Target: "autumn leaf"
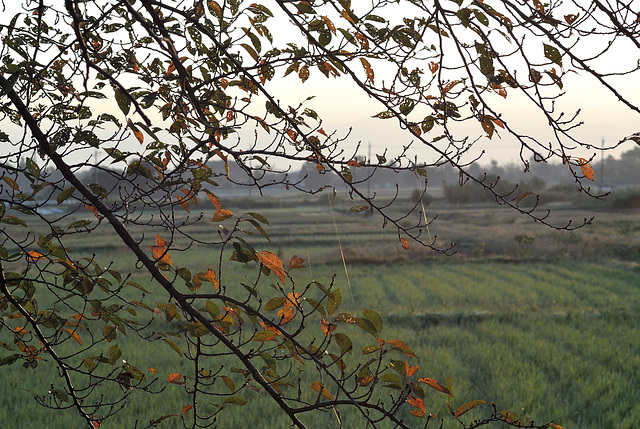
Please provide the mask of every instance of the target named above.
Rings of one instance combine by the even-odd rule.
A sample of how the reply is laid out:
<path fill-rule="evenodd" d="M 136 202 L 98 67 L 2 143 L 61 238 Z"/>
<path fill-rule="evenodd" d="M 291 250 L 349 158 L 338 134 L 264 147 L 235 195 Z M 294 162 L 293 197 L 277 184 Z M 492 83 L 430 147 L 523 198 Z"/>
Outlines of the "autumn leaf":
<path fill-rule="evenodd" d="M 557 429 L 563 429 L 562 426 L 556 424 L 552 422 L 550 422 L 549 425 L 550 428 Z"/>
<path fill-rule="evenodd" d="M 474 400 L 466 403 L 460 406 L 454 415 L 456 418 L 461 416 L 470 410 L 478 406 L 483 404 L 487 404 L 487 402 L 483 400 Z"/>
<path fill-rule="evenodd" d="M 368 80 L 370 81 L 373 86 L 374 82 L 374 72 L 369 62 L 363 57 L 360 58 L 360 59 L 364 69 L 365 69 L 367 76 Z"/>
<path fill-rule="evenodd" d="M 410 249 L 410 247 L 407 239 L 404 238 L 400 238 L 400 241 L 402 245 L 403 249 L 408 250 Z"/>
<path fill-rule="evenodd" d="M 334 399 L 330 392 L 325 388 L 324 389 L 324 384 L 319 381 L 314 381 L 312 384 L 312 389 L 320 393 L 326 398 L 330 400 Z"/>
<path fill-rule="evenodd" d="M 270 252 L 266 251 L 262 251 L 261 253 L 256 253 L 256 255 L 262 264 L 268 268 L 279 278 L 282 283 L 285 283 L 285 271 L 283 267 L 283 263 L 278 256 Z"/>
<path fill-rule="evenodd" d="M 148 369 L 155 377 L 156 373 L 156 369 L 149 367 Z"/>
<path fill-rule="evenodd" d="M 168 383 L 180 384 L 184 384 L 185 382 L 186 381 L 182 380 L 183 376 L 181 374 L 177 373 L 170 373 L 167 379 Z"/>
<path fill-rule="evenodd" d="M 361 164 L 354 160 L 349 160 L 347 164 L 348 166 L 357 167 L 361 167 Z"/>
<path fill-rule="evenodd" d="M 167 75 L 171 74 L 174 70 L 175 72 L 176 67 L 174 63 L 175 62 L 171 62 L 167 69 L 166 74 Z M 184 62 L 188 57 L 184 56 L 179 58 L 180 62 Z"/>
<path fill-rule="evenodd" d="M 445 387 L 441 385 L 434 379 L 426 377 L 424 377 L 419 379 L 418 378 L 418 382 L 422 382 L 426 384 L 432 388 L 448 395 L 453 396 L 449 390 Z"/>
<path fill-rule="evenodd" d="M 418 365 L 414 366 L 410 366 L 407 359 L 407 361 L 405 363 L 405 370 L 408 378 L 412 376 L 418 371 L 419 367 Z"/>
<path fill-rule="evenodd" d="M 331 334 L 337 327 L 337 325 L 329 322 L 327 321 L 323 318 L 320 322 L 321 324 L 321 328 L 325 336 L 327 336 Z"/>
<path fill-rule="evenodd" d="M 97 208 L 96 208 L 93 206 L 88 204 L 84 204 L 86 209 L 93 213 L 95 216 L 99 218 L 100 217 L 100 213 Z"/>
<path fill-rule="evenodd" d="M 230 210 L 224 209 L 218 209 L 214 214 L 212 220 L 212 222 L 219 222 L 224 220 L 232 216 L 233 216 L 233 214 Z"/>
<path fill-rule="evenodd" d="M 290 259 L 289 264 L 289 269 L 300 269 L 305 267 L 304 264 L 305 260 L 301 258 L 300 258 L 296 255 L 295 255 Z"/>
<path fill-rule="evenodd" d="M 406 343 L 400 340 L 390 340 L 386 342 L 388 343 L 387 344 L 391 345 L 394 349 L 399 351 L 410 357 L 417 357 L 409 348 Z"/>
<path fill-rule="evenodd" d="M 587 160 L 583 158 L 579 158 L 578 161 L 581 168 L 582 173 L 586 179 L 593 181 L 594 179 L 594 171 L 591 165 Z"/>
<path fill-rule="evenodd" d="M 258 323 L 266 330 L 272 332 L 278 336 L 282 335 L 281 334 L 281 331 L 277 328 L 271 325 L 261 321 Z"/>
<path fill-rule="evenodd" d="M 205 274 L 205 278 L 211 283 L 214 285 L 216 291 L 219 289 L 219 281 L 216 276 L 215 271 L 210 267 L 209 267 Z"/>
<path fill-rule="evenodd" d="M 36 251 L 29 251 L 27 254 L 27 259 L 32 262 L 35 262 L 44 258 L 44 255 Z"/>
<path fill-rule="evenodd" d="M 193 408 L 193 405 L 187 405 L 182 407 L 182 415 L 186 414 L 187 412 Z"/>
<path fill-rule="evenodd" d="M 281 319 L 281 324 L 285 324 L 292 320 L 294 318 L 295 314 L 295 309 L 291 307 L 283 307 L 278 311 L 278 315 Z"/>
<path fill-rule="evenodd" d="M 439 64 L 433 61 L 431 61 L 428 66 L 429 70 L 434 74 L 435 74 L 439 67 Z"/>
<path fill-rule="evenodd" d="M 158 233 L 155 238 L 156 244 L 157 246 L 162 247 L 166 247 L 167 245 L 167 243 Z"/>
<path fill-rule="evenodd" d="M 220 210 L 221 208 L 221 203 L 219 199 L 215 194 L 210 191 L 206 189 L 204 191 L 207 195 L 209 199 L 213 205 L 217 210 Z"/>
<path fill-rule="evenodd" d="M 144 140 L 144 136 L 140 130 L 138 128 L 133 122 L 131 119 L 128 119 L 127 124 L 140 144 L 143 144 Z"/>
<path fill-rule="evenodd" d="M 14 333 L 15 333 L 20 336 L 24 336 L 27 332 L 26 328 L 20 326 L 14 329 Z"/>
<path fill-rule="evenodd" d="M 154 259 L 159 260 L 159 262 L 172 266 L 172 261 L 170 257 L 168 252 L 166 251 L 165 247 L 157 246 L 150 246 Z"/>
<path fill-rule="evenodd" d="M 82 341 L 78 333 L 77 332 L 70 329 L 65 329 L 65 330 L 78 344 L 82 345 Z"/>
<path fill-rule="evenodd" d="M 422 411 L 423 415 L 426 411 L 426 407 L 423 400 L 412 396 L 409 396 L 406 401 L 407 403 L 413 407 Z"/>

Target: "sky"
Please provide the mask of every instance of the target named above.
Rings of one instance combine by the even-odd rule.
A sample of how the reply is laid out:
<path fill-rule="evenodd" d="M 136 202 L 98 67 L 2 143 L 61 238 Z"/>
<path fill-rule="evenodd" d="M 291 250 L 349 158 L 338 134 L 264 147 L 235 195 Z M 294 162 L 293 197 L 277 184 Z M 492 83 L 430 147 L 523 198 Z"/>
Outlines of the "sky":
<path fill-rule="evenodd" d="M 352 150 L 360 142 L 359 155 L 376 154 L 388 150 L 389 155 L 398 154 L 402 147 L 411 142 L 411 137 L 407 132 L 399 130 L 395 119 L 382 120 L 371 117 L 385 109 L 361 91 L 346 77 L 325 79 L 317 69 L 312 69 L 312 77 L 303 86 L 295 74 L 283 79 L 277 77 L 266 86 L 284 104 L 296 105 L 310 95 L 316 97 L 306 104 L 317 111 L 323 119 L 323 128 L 328 131 L 336 130 L 338 135 L 344 135 L 352 128 L 351 135 L 345 145 L 345 150 Z M 592 77 L 584 74 L 570 74 L 563 81 L 566 94 L 558 103 L 557 108 L 566 111 L 568 116 L 580 109 L 580 119 L 585 123 L 573 132 L 576 137 L 599 147 L 603 138 L 606 146 L 612 145 L 626 136 L 640 131 L 640 115 L 626 107 Z M 551 139 L 544 120 L 515 90 L 510 90 L 506 100 L 495 97 L 497 110 L 503 114 L 502 119 L 519 132 L 532 134 L 544 140 Z M 488 164 L 492 159 L 501 164 L 518 162 L 519 146 L 513 137 L 502 132 L 502 138 L 495 136 L 490 140 L 485 137 L 478 141 L 468 157 L 473 158 L 482 151 L 487 151 L 481 163 Z M 640 50 L 629 44 L 617 44 L 597 63 L 600 70 L 610 71 L 632 68 L 640 58 Z M 608 79 L 634 104 L 640 106 L 640 72 L 633 75 Z M 415 142 L 411 152 L 427 163 L 435 159 L 433 152 Z M 459 131 L 475 135 L 481 134 L 479 123 L 462 126 Z M 633 143 L 628 143 L 609 153 L 617 156 L 633 147 Z M 249 127 L 240 133 L 248 139 L 252 139 L 253 127 Z M 587 158 L 597 153 L 593 149 L 576 155 Z M 276 39 L 290 36 L 287 32 L 279 34 L 276 25 L 274 32 Z M 3 130 L 16 130 L 5 121 L 0 124 Z M 588 54 L 589 45 L 580 45 L 575 49 L 588 49 L 583 54 Z M 132 140 L 131 144 L 134 148 L 137 143 Z M 11 16 L 10 9 L 5 16 Z M 426 63 L 423 68 L 428 73 Z M 122 114 L 116 110 L 114 114 Z"/>

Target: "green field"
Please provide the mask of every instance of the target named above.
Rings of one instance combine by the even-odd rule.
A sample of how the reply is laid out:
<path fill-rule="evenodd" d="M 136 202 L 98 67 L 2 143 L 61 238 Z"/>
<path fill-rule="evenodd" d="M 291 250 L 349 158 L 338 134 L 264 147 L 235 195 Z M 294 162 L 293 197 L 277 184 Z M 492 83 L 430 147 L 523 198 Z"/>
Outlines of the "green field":
<path fill-rule="evenodd" d="M 347 203 L 328 205 L 326 199 L 302 201 L 295 207 L 270 207 L 255 209 L 269 218 L 271 244 L 257 235 L 249 237 L 256 249 L 275 251 L 285 261 L 295 254 L 307 260 L 307 267 L 292 274 L 299 285 L 315 279 L 326 284 L 333 274 L 344 298 L 341 310 L 361 314 L 362 308 L 372 308 L 383 314 L 382 339 L 403 339 L 418 356 L 421 374 L 441 380 L 452 379 L 454 408 L 472 399 L 483 399 L 543 423 L 552 420 L 566 428 L 640 428 L 640 300 L 640 222 L 637 212 L 600 213 L 593 226 L 569 234 L 534 225 L 524 218 L 499 209 L 435 207 L 441 218 L 429 231 L 445 243 L 458 242 L 458 254 L 443 257 L 425 249 L 402 250 L 395 231 L 381 228 L 380 218 L 347 212 Z M 34 370 L 17 365 L 0 367 L 1 428 L 22 427 L 81 427 L 75 411 L 55 411 L 36 406 L 31 394 L 45 394 L 51 384 L 60 382 L 49 361 Z M 180 410 L 188 401 L 178 385 L 169 385 L 159 397 L 133 391 L 125 408 L 103 426 L 107 428 L 145 426 L 151 419 Z M 139 343 L 134 336 L 119 336 L 116 341 L 124 352 L 122 357 L 140 368 L 155 367 L 162 381 L 171 372 L 187 371 L 189 362 L 180 358 L 166 343 Z M 220 415 L 218 427 L 249 426 L 290 428 L 288 421 L 265 394 L 256 393 L 245 407 L 231 406 Z M 94 253 L 100 261 L 113 261 L 124 270 L 134 270 L 136 264 L 103 228 L 93 232 L 91 243 L 78 240 L 73 251 Z M 172 252 L 174 264 L 200 270 L 216 262 L 216 248 L 195 247 L 185 253 Z M 444 395 L 430 390 L 426 396 L 427 411 L 445 419 L 445 427 L 460 427 L 449 420 Z M 222 282 L 229 288 L 242 282 L 246 272 L 225 261 Z M 308 420 L 309 427 L 339 427 L 332 412 L 328 412 Z M 149 281 L 148 276 L 135 271 L 132 278 L 152 291 L 150 302 L 167 300 Z M 193 234 L 212 233 L 216 226 L 206 222 L 190 229 Z M 582 213 L 560 208 L 553 216 L 579 219 Z M 362 427 L 357 417 L 346 412 L 344 427 Z M 350 281 L 346 279 L 336 233 L 337 227 Z M 354 352 L 375 340 L 363 336 Z M 180 427 L 177 417 L 164 422 L 165 427 Z M 237 203 L 234 213 L 253 208 Z M 482 415 L 482 410 L 473 410 L 468 418 Z M 524 234 L 529 240 L 516 239 Z"/>

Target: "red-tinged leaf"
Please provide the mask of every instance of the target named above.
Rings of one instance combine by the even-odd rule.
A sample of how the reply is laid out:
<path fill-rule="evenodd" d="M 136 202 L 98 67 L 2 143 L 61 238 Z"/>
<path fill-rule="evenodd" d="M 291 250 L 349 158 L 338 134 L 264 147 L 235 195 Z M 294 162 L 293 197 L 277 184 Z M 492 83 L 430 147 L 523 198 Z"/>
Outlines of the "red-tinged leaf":
<path fill-rule="evenodd" d="M 305 260 L 301 258 L 300 258 L 296 255 L 295 255 L 290 259 L 289 264 L 289 269 L 298 269 L 305 268 L 304 264 Z"/>
<path fill-rule="evenodd" d="M 579 16 L 579 14 L 569 14 L 564 16 L 566 22 L 570 25 L 572 25 L 576 20 Z"/>
<path fill-rule="evenodd" d="M 432 388 L 448 395 L 453 396 L 449 390 L 445 387 L 441 385 L 434 379 L 426 377 L 424 377 L 419 379 L 418 378 L 418 382 L 422 382 L 426 384 Z"/>
<path fill-rule="evenodd" d="M 433 61 L 431 61 L 428 66 L 430 71 L 434 74 L 435 74 L 439 67 L 439 64 Z"/>
<path fill-rule="evenodd" d="M 409 251 L 410 247 L 407 239 L 403 238 L 400 238 L 400 241 L 402 245 L 402 248 Z"/>
<path fill-rule="evenodd" d="M 323 318 L 320 322 L 321 324 L 321 328 L 325 336 L 327 336 L 331 334 L 337 327 L 337 325 L 329 322 L 327 321 Z"/>
<path fill-rule="evenodd" d="M 175 62 L 171 62 L 166 72 L 166 75 L 168 75 L 175 71 L 176 67 L 174 63 Z M 187 58 L 186 56 L 179 58 L 180 62 L 184 62 Z"/>
<path fill-rule="evenodd" d="M 149 246 L 152 251 L 152 253 L 153 257 L 161 263 L 168 264 L 166 265 L 172 266 L 172 261 L 170 257 L 168 252 L 166 251 L 165 247 L 155 246 Z"/>
<path fill-rule="evenodd" d="M 363 57 L 360 58 L 360 59 L 364 69 L 365 69 L 367 75 L 367 79 L 371 82 L 372 86 L 374 83 L 374 72 L 369 62 Z"/>
<path fill-rule="evenodd" d="M 305 65 L 299 69 L 298 74 L 299 77 L 303 83 L 309 78 L 309 70 L 307 66 Z"/>
<path fill-rule="evenodd" d="M 583 158 L 579 158 L 578 161 L 581 168 L 582 174 L 589 180 L 593 181 L 594 177 L 594 171 L 591 165 L 587 160 Z"/>
<path fill-rule="evenodd" d="M 44 258 L 44 255 L 36 251 L 29 251 L 27 254 L 27 259 L 32 262 L 35 262 Z"/>
<path fill-rule="evenodd" d="M 408 404 L 415 408 L 420 410 L 424 413 L 426 412 L 426 408 L 423 400 L 419 398 L 416 398 L 412 396 L 409 396 L 406 401 Z"/>
<path fill-rule="evenodd" d="M 286 132 L 289 137 L 292 141 L 296 141 L 297 136 L 297 132 L 293 131 L 295 130 L 288 129 Z"/>
<path fill-rule="evenodd" d="M 214 214 L 212 220 L 212 222 L 219 222 L 224 220 L 232 216 L 233 216 L 233 214 L 230 210 L 224 209 L 218 209 Z"/>
<path fill-rule="evenodd" d="M 361 164 L 354 160 L 349 160 L 347 164 L 348 166 L 357 167 L 361 167 Z"/>
<path fill-rule="evenodd" d="M 209 267 L 205 274 L 205 276 L 206 280 L 207 280 L 214 285 L 216 291 L 217 290 L 219 289 L 219 281 L 216 276 L 215 271 L 210 267 Z"/>
<path fill-rule="evenodd" d="M 148 369 L 155 377 L 156 373 L 156 369 L 149 367 Z"/>
<path fill-rule="evenodd" d="M 320 173 L 321 173 L 325 170 L 323 165 L 319 163 L 316 166 L 317 171 Z"/>
<path fill-rule="evenodd" d="M 182 375 L 178 373 L 170 373 L 167 379 L 168 383 L 180 384 L 184 384 L 185 382 Z"/>
<path fill-rule="evenodd" d="M 407 359 L 407 361 L 405 363 L 405 371 L 407 375 L 407 377 L 411 377 L 412 376 L 418 371 L 419 367 L 418 365 L 414 366 L 410 366 Z"/>
<path fill-rule="evenodd" d="M 486 118 L 490 119 L 494 124 L 504 129 L 505 127 L 504 123 L 499 119 L 495 117 L 486 115 Z"/>
<path fill-rule="evenodd" d="M 326 398 L 330 400 L 334 399 L 330 392 L 325 388 L 324 389 L 324 384 L 319 381 L 314 381 L 311 386 L 313 390 L 314 390 L 320 393 Z"/>
<path fill-rule="evenodd" d="M 97 208 L 96 208 L 93 206 L 88 204 L 84 204 L 86 209 L 93 213 L 95 216 L 99 218 L 100 217 L 100 213 Z"/>
<path fill-rule="evenodd" d="M 226 117 L 226 121 L 229 122 L 233 121 L 235 115 L 233 110 L 228 110 L 227 113 Z"/>
<path fill-rule="evenodd" d="M 187 212 L 190 212 L 190 209 L 189 200 L 183 196 L 177 195 L 175 197 L 182 208 L 184 210 Z"/>
<path fill-rule="evenodd" d="M 140 130 L 138 128 L 133 122 L 131 119 L 128 119 L 127 124 L 136 138 L 139 142 L 141 144 L 143 144 L 144 140 L 144 136 Z"/>
<path fill-rule="evenodd" d="M 424 417 L 425 413 L 425 412 L 419 409 L 414 408 L 411 412 L 410 410 L 410 414 L 419 417 Z"/>
<path fill-rule="evenodd" d="M 391 345 L 394 349 L 399 351 L 410 357 L 417 357 L 402 340 L 390 340 L 386 343 Z"/>
<path fill-rule="evenodd" d="M 493 123 L 486 117 L 482 119 L 481 124 L 483 129 L 487 134 L 488 138 L 491 139 L 493 135 L 494 131 L 495 128 Z"/>
<path fill-rule="evenodd" d="M 474 400 L 466 403 L 460 406 L 454 415 L 455 418 L 459 417 L 476 407 L 483 404 L 487 404 L 487 402 L 483 400 Z"/>
<path fill-rule="evenodd" d="M 196 205 L 198 205 L 198 198 L 196 193 L 190 190 L 185 188 L 181 188 L 180 191 L 184 193 L 186 198 L 188 198 L 190 202 L 191 202 Z"/>
<path fill-rule="evenodd" d="M 336 28 L 335 26 L 330 19 L 326 16 L 321 16 L 321 17 L 326 24 L 330 31 L 334 34 L 336 34 Z"/>
<path fill-rule="evenodd" d="M 187 412 L 193 408 L 193 405 L 187 405 L 182 407 L 182 415 L 186 414 Z"/>
<path fill-rule="evenodd" d="M 442 94 L 443 96 L 458 84 L 462 82 L 459 80 L 455 80 L 448 83 L 443 87 Z"/>
<path fill-rule="evenodd" d="M 327 133 L 322 129 L 324 128 L 320 128 L 316 131 L 326 137 L 328 137 Z"/>
<path fill-rule="evenodd" d="M 219 199 L 215 194 L 210 191 L 206 189 L 204 191 L 207 195 L 209 199 L 213 205 L 217 210 L 220 210 L 221 208 L 221 203 Z"/>
<path fill-rule="evenodd" d="M 262 251 L 261 253 L 256 253 L 256 255 L 262 264 L 271 270 L 282 283 L 285 283 L 285 271 L 283 267 L 283 263 L 278 256 L 270 252 L 266 251 Z"/>
<path fill-rule="evenodd" d="M 269 324 L 268 324 L 261 321 L 258 323 L 266 330 L 274 333 L 279 336 L 281 335 L 281 331 L 275 327 Z"/>
<path fill-rule="evenodd" d="M 78 333 L 77 332 L 70 329 L 65 329 L 65 330 L 78 344 L 82 345 L 82 341 Z"/>

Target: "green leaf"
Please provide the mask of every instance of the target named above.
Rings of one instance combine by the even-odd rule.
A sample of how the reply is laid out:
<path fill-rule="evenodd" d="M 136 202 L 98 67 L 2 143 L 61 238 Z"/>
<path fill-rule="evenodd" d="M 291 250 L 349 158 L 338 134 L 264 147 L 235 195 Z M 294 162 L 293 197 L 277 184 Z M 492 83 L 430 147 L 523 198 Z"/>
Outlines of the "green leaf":
<path fill-rule="evenodd" d="M 183 357 L 183 355 L 179 347 L 172 341 L 168 339 L 164 338 L 163 337 L 163 341 L 164 341 L 171 346 L 172 349 L 181 357 Z"/>
<path fill-rule="evenodd" d="M 254 48 L 248 44 L 244 43 L 241 43 L 240 46 L 242 46 L 249 54 L 255 61 L 258 61 L 258 55 Z"/>
<path fill-rule="evenodd" d="M 364 311 L 364 315 L 366 319 L 372 323 L 378 333 L 382 332 L 383 324 L 382 319 L 379 313 L 378 313 L 373 310 L 365 308 Z"/>
<path fill-rule="evenodd" d="M 476 407 L 483 404 L 487 404 L 487 402 L 483 400 L 474 400 L 466 403 L 460 406 L 454 415 L 455 418 L 459 417 Z"/>
<path fill-rule="evenodd" d="M 284 306 L 285 301 L 284 297 L 275 297 L 271 299 L 265 304 L 264 311 L 272 311 L 279 308 Z"/>
<path fill-rule="evenodd" d="M 268 219 L 261 215 L 261 214 L 253 212 L 249 212 L 245 214 L 247 214 L 253 217 L 262 223 L 269 225 L 269 223 Z"/>
<path fill-rule="evenodd" d="M 57 203 L 60 204 L 70 197 L 75 191 L 77 189 L 74 187 L 69 187 L 59 193 L 56 199 Z"/>
<path fill-rule="evenodd" d="M 380 112 L 377 114 L 372 116 L 375 118 L 387 119 L 392 118 L 395 116 L 393 112 L 387 110 L 387 111 Z"/>
<path fill-rule="evenodd" d="M 544 53 L 545 57 L 562 67 L 562 60 L 561 55 L 559 51 L 556 47 L 546 44 L 543 44 L 544 48 Z"/>
<path fill-rule="evenodd" d="M 109 353 L 108 351 L 109 356 L 108 361 L 111 365 L 114 365 L 117 360 L 122 356 L 122 352 L 117 344 L 115 344 L 109 348 Z"/>
<path fill-rule="evenodd" d="M 370 346 L 365 346 L 362 351 L 363 356 L 364 355 L 373 353 L 380 350 L 380 347 L 376 345 L 368 345 Z"/>
<path fill-rule="evenodd" d="M 334 335 L 334 339 L 336 342 L 340 349 L 341 355 L 343 355 L 347 353 L 352 353 L 353 349 L 353 347 L 351 339 L 346 335 L 342 333 L 335 333 Z"/>
<path fill-rule="evenodd" d="M 352 212 L 361 212 L 369 209 L 371 207 L 367 205 L 357 205 L 352 207 L 351 207 L 349 211 Z"/>
<path fill-rule="evenodd" d="M 226 398 L 224 401 L 225 404 L 230 404 L 237 405 L 241 406 L 246 404 L 247 402 L 244 398 L 236 396 L 231 396 L 233 397 Z"/>
<path fill-rule="evenodd" d="M 123 92 L 121 90 L 119 87 L 114 87 L 114 91 L 117 104 L 120 109 L 125 115 L 125 116 L 128 115 L 129 111 L 130 111 L 131 101 L 127 95 Z"/>

